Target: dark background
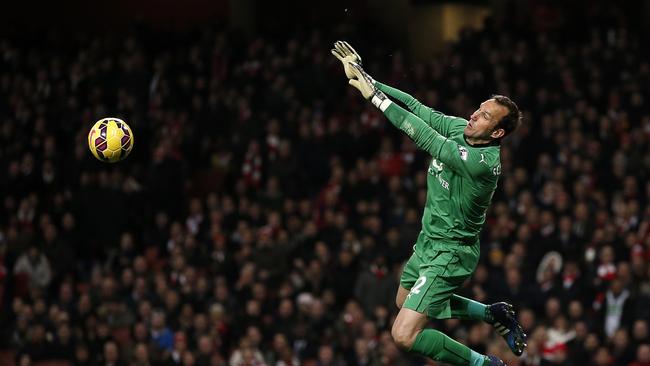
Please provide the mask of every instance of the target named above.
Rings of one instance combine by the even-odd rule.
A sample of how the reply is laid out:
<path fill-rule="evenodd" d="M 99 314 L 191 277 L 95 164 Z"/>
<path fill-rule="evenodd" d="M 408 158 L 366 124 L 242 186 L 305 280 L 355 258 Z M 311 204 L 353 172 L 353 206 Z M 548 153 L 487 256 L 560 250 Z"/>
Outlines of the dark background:
<path fill-rule="evenodd" d="M 474 322 L 444 321 L 430 324 L 481 352 L 500 355 L 510 365 L 560 365 L 645 366 L 649 364 L 650 254 L 650 123 L 649 1 L 329 1 L 190 1 L 9 2 L 0 14 L 0 364 L 75 365 L 243 365 L 246 358 L 272 365 L 420 365 L 426 361 L 398 350 L 390 339 L 390 326 L 397 310 L 393 303 L 401 268 L 419 231 L 428 158 L 346 84 L 340 64 L 328 51 L 337 39 L 348 39 L 363 56 L 365 69 L 378 80 L 402 89 L 441 112 L 466 117 L 493 92 L 512 96 L 524 113 L 525 123 L 502 147 L 503 174 L 481 236 L 481 263 L 459 293 L 486 303 L 512 301 L 531 340 L 524 358 L 514 359 L 490 326 Z M 109 115 L 127 120 L 136 135 L 133 153 L 123 162 L 108 166 L 94 159 L 86 147 L 86 133 L 95 121 Z M 554 251 L 563 263 L 553 268 L 543 258 Z"/>

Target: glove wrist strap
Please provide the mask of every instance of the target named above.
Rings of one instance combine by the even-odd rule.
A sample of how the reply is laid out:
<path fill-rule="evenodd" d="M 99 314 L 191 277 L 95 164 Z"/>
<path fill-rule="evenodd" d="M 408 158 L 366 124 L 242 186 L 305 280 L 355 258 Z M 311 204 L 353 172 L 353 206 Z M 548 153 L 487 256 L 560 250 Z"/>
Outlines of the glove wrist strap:
<path fill-rule="evenodd" d="M 383 112 L 389 107 L 392 102 L 382 91 L 378 90 L 376 90 L 371 97 L 370 100 L 372 104 Z"/>

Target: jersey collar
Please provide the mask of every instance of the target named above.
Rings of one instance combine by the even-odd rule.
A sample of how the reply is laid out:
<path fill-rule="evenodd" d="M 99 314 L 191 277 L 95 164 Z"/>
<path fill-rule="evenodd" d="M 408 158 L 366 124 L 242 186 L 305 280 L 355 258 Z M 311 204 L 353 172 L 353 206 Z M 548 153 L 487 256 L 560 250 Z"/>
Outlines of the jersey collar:
<path fill-rule="evenodd" d="M 501 142 L 500 140 L 494 140 L 488 143 L 478 144 L 473 144 L 473 145 L 468 142 L 465 135 L 463 135 L 464 140 L 468 146 L 475 148 L 481 148 L 491 146 L 500 146 Z"/>

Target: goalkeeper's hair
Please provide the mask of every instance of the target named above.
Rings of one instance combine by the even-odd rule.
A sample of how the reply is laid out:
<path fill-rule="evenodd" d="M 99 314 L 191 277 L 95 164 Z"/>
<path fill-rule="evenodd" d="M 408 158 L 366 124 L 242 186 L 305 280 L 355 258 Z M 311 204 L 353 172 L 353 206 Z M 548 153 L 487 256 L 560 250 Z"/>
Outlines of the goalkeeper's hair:
<path fill-rule="evenodd" d="M 502 128 L 505 132 L 502 138 L 507 136 L 514 131 L 522 124 L 523 116 L 515 102 L 509 98 L 505 96 L 501 95 L 492 95 L 492 99 L 496 100 L 496 103 L 505 107 L 508 109 L 508 114 L 501 119 L 496 126 L 495 129 Z"/>

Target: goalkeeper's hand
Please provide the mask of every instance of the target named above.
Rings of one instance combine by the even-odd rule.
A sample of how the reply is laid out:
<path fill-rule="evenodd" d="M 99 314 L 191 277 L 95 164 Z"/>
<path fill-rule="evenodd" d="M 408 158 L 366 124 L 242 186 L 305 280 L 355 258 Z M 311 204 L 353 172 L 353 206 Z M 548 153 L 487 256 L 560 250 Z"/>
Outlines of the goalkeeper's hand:
<path fill-rule="evenodd" d="M 351 72 L 352 76 L 349 81 L 349 84 L 353 86 L 359 90 L 365 99 L 369 99 L 377 92 L 381 92 L 374 86 L 374 81 L 362 68 L 359 64 L 352 62 L 348 62 L 347 65 L 348 68 Z"/>
<path fill-rule="evenodd" d="M 378 108 L 383 112 L 392 103 L 383 92 L 376 87 L 373 79 L 364 71 L 360 65 L 350 62 L 348 65 L 350 70 L 354 77 L 354 78 L 349 79 L 349 84 L 358 89 L 364 98 L 369 100 Z"/>
<path fill-rule="evenodd" d="M 346 76 L 350 79 L 355 78 L 354 74 L 350 68 L 349 62 L 353 62 L 357 64 L 361 65 L 362 63 L 361 57 L 348 42 L 344 41 L 338 41 L 334 43 L 334 47 L 331 51 L 334 56 L 342 62 Z"/>

